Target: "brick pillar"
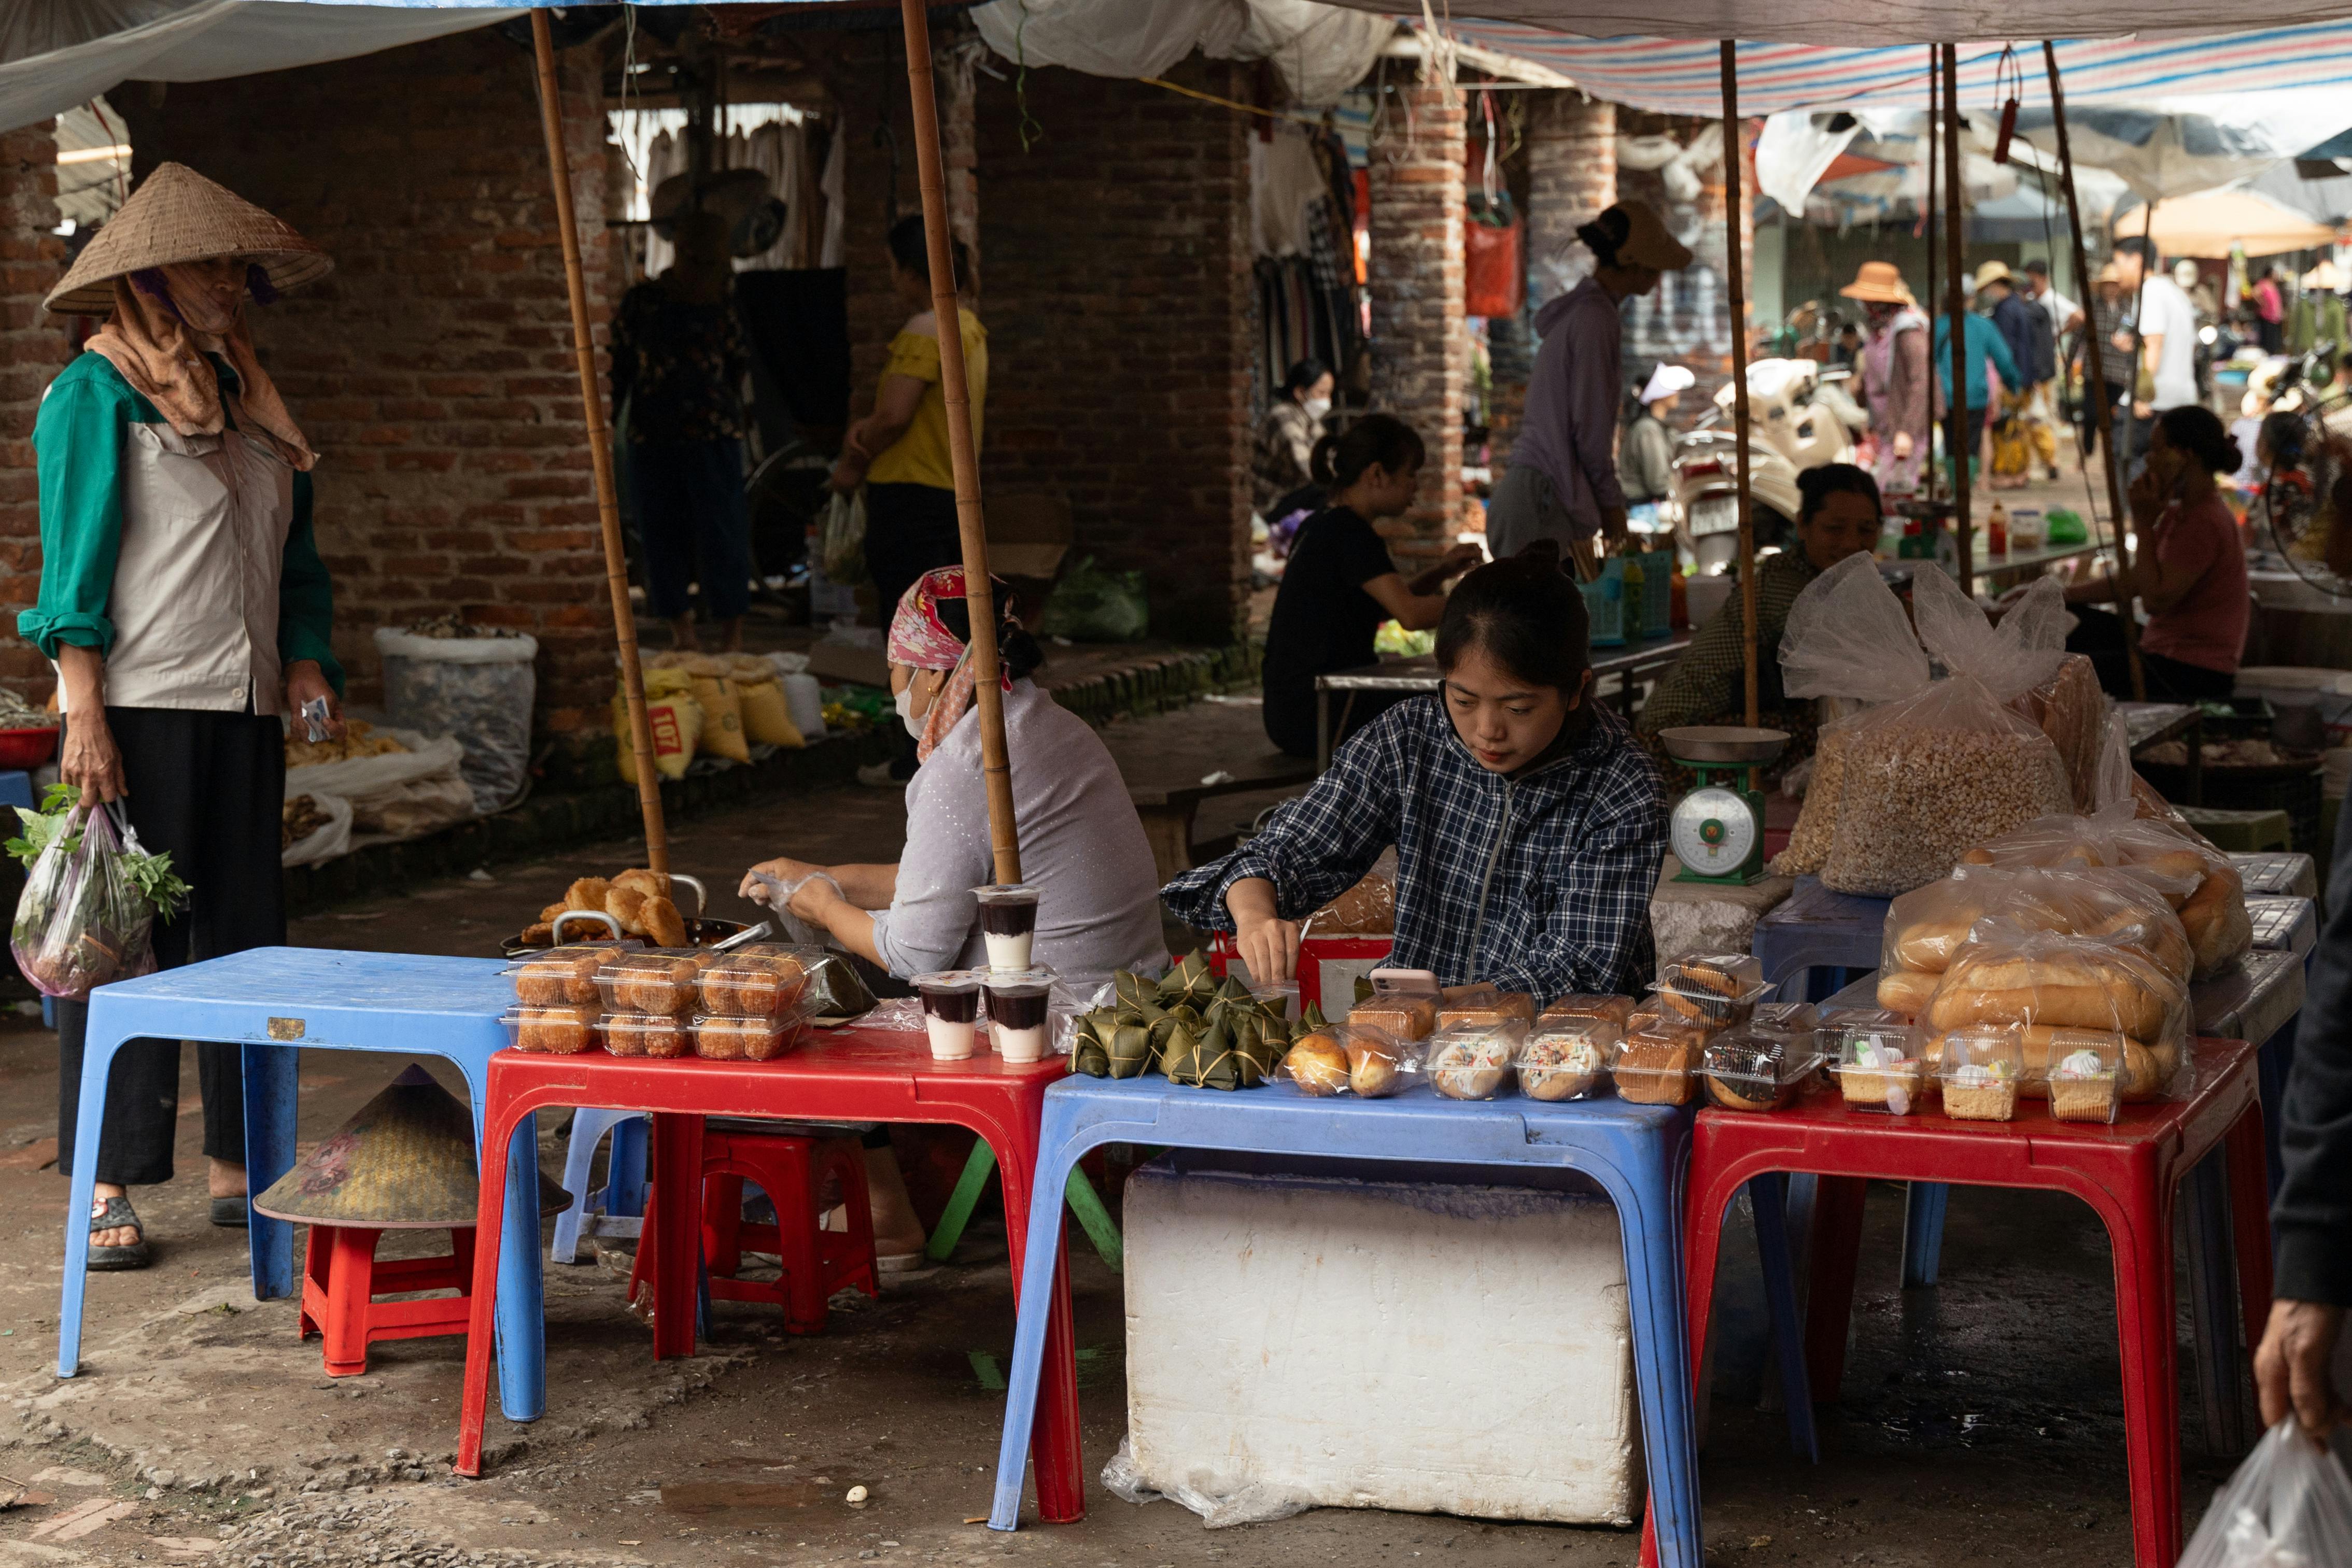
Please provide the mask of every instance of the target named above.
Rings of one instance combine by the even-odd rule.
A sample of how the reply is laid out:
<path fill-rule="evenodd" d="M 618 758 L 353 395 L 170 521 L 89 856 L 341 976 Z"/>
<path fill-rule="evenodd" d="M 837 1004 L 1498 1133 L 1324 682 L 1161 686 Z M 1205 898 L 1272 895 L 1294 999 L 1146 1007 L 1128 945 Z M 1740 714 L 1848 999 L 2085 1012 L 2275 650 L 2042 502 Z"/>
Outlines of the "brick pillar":
<path fill-rule="evenodd" d="M 1530 169 L 1528 234 L 1530 301 L 1537 308 L 1573 287 L 1591 269 L 1590 255 L 1575 237 L 1576 230 L 1617 200 L 1618 176 L 1615 155 L 1616 106 L 1587 99 L 1573 90 L 1531 93 L 1527 150 Z"/>
<path fill-rule="evenodd" d="M 44 698 L 54 679 L 46 660 L 15 636 L 16 615 L 37 598 L 41 560 L 37 486 L 30 434 L 41 393 L 67 357 L 69 348 L 61 319 L 47 315 L 40 302 L 62 275 L 66 246 L 52 232 L 58 223 L 54 127 L 45 122 L 0 136 L 0 680 L 35 700 Z"/>
<path fill-rule="evenodd" d="M 1419 500 L 1407 517 L 1380 525 L 1408 574 L 1441 551 L 1461 524 L 1461 421 L 1468 358 L 1465 331 L 1463 261 L 1465 110 L 1460 101 L 1445 106 L 1441 85 L 1414 81 L 1402 87 L 1386 119 L 1387 133 L 1370 149 L 1370 193 L 1372 405 L 1413 423 L 1428 446 Z"/>

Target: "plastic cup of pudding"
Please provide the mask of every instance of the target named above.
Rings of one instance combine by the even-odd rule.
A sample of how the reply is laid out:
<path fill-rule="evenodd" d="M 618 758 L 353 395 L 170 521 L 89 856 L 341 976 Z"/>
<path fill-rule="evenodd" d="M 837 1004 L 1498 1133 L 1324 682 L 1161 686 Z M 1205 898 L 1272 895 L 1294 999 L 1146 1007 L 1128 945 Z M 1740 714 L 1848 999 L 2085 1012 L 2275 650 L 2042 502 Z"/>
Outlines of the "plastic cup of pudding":
<path fill-rule="evenodd" d="M 981 977 L 996 1054 L 1009 1063 L 1034 1063 L 1043 1059 L 1050 1031 L 1049 1009 L 1050 991 L 1055 977 L 1051 969 L 1039 967 L 1012 974 L 992 971 Z"/>
<path fill-rule="evenodd" d="M 991 971 L 1001 974 L 1024 972 L 1031 969 L 1039 893 L 1032 884 L 990 884 L 975 889 Z"/>
<path fill-rule="evenodd" d="M 967 1060 L 973 1054 L 980 1000 L 980 979 L 970 971 L 947 971 L 916 977 L 913 982 L 919 998 L 932 1057 L 938 1061 Z"/>

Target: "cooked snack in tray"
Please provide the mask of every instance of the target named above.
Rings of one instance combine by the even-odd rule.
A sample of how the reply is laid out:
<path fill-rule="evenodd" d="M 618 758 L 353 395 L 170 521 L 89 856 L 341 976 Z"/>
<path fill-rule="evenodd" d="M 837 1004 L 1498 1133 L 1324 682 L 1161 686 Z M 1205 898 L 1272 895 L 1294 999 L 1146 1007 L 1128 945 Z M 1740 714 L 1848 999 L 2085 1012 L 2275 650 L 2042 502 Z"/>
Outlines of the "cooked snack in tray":
<path fill-rule="evenodd" d="M 789 949 L 769 946 L 760 950 L 745 950 L 726 955 L 702 970 L 699 982 L 702 1009 L 710 1014 L 756 1018 L 775 1018 L 800 1006 L 808 986 L 808 975 L 800 959 Z"/>
<path fill-rule="evenodd" d="M 1945 1113 L 1953 1119 L 2012 1121 L 2027 1068 L 2021 1029 L 1998 1025 L 1957 1030 L 1944 1036 L 1932 1045 Z"/>
<path fill-rule="evenodd" d="M 1956 956 L 1920 1020 L 1929 1029 L 1947 1030 L 1972 1024 L 2027 1022 L 2063 1027 L 2112 1029 L 2139 1040 L 2161 1038 L 2185 1001 L 2185 988 L 2149 962 L 2122 950 L 2101 950 L 2089 944 L 2046 937 L 2037 944 L 2004 945 L 1972 942 Z"/>
<path fill-rule="evenodd" d="M 1516 1060 L 1520 1090 L 1533 1099 L 1555 1102 L 1582 1098 L 1594 1093 L 1608 1054 L 1622 1040 L 1616 1024 L 1588 1019 L 1575 1019 L 1543 1026 L 1526 1041 Z"/>
<path fill-rule="evenodd" d="M 1814 1075 L 1819 1060 L 1810 1044 L 1794 1045 L 1784 1040 L 1748 1030 L 1731 1030 L 1718 1036 L 1705 1047 L 1701 1071 L 1711 1103 L 1730 1110 L 1767 1113 L 1794 1103 L 1806 1079 Z"/>
<path fill-rule="evenodd" d="M 1527 993 L 1505 992 L 1490 985 L 1482 983 L 1444 988 L 1437 1017 L 1437 1027 L 1441 1030 L 1465 1023 L 1490 1027 L 1508 1023 L 1531 1028 L 1536 1019 L 1534 998 Z"/>
<path fill-rule="evenodd" d="M 719 1060 L 768 1061 L 782 1055 L 801 1043 L 808 1026 L 800 1019 L 704 1016 L 694 1019 L 692 1030 L 696 1053 L 702 1058 Z"/>
<path fill-rule="evenodd" d="M 1636 1009 L 1634 998 L 1627 996 L 1584 993 L 1571 993 L 1559 998 L 1543 1009 L 1538 1021 L 1547 1023 L 1574 1019 L 1588 1019 L 1613 1024 L 1622 1028 Z"/>
<path fill-rule="evenodd" d="M 2051 1063 L 2048 1082 L 2051 1113 L 2054 1120 L 2111 1123 L 2116 1120 L 2122 1096 L 2119 1066 L 2114 1052 L 2085 1043 Z"/>
<path fill-rule="evenodd" d="M 1379 1029 L 1404 1040 L 1418 1040 L 1427 1038 L 1437 1027 L 1437 997 L 1391 993 L 1357 1003 L 1346 1017 L 1349 1025 Z"/>
<path fill-rule="evenodd" d="M 1696 1073 L 1704 1036 L 1695 1030 L 1671 1028 L 1629 1032 L 1611 1069 L 1619 1097 L 1635 1103 L 1681 1105 L 1690 1103 L 1697 1092 Z"/>
<path fill-rule="evenodd" d="M 553 1054 L 576 1054 L 596 1046 L 600 1009 L 595 1006 L 559 1005 L 555 1006 L 520 1006 L 510 1010 L 507 1017 L 515 1029 L 515 1048 L 525 1051 Z"/>
<path fill-rule="evenodd" d="M 1743 1021 L 1764 988 L 1760 983 L 1760 967 L 1755 959 L 1743 954 L 1712 957 L 1691 957 L 1662 967 L 1654 998 L 1669 1018 L 1718 1027 Z"/>
<path fill-rule="evenodd" d="M 691 1040 L 686 1020 L 676 1016 L 629 1013 L 608 1015 L 604 1021 L 604 1047 L 610 1055 L 672 1059 L 686 1054 Z"/>
<path fill-rule="evenodd" d="M 1433 1037 L 1426 1068 L 1433 1085 L 1442 1095 L 1459 1100 L 1494 1099 L 1511 1081 L 1510 1066 L 1522 1033 L 1516 1026 L 1497 1028 L 1463 1024 Z"/>
<path fill-rule="evenodd" d="M 1351 1024 L 1345 1040 L 1349 1064 L 1349 1087 L 1351 1092 L 1368 1098 L 1391 1096 L 1409 1085 L 1411 1076 L 1418 1071 L 1419 1060 L 1415 1042 L 1387 1035 L 1377 1028 Z"/>
<path fill-rule="evenodd" d="M 681 1016 L 692 1010 L 698 996 L 698 981 L 705 966 L 720 956 L 691 950 L 652 950 L 625 955 L 598 972 L 598 983 L 610 1011 Z"/>
<path fill-rule="evenodd" d="M 1907 1018 L 1916 1018 L 1926 1010 L 1943 977 L 1939 973 L 1902 969 L 1882 969 L 1877 979 L 1875 998 L 1881 1008 Z"/>
<path fill-rule="evenodd" d="M 595 978 L 604 967 L 617 961 L 626 950 L 615 944 L 576 944 L 548 949 L 521 961 L 511 971 L 518 1000 L 531 1006 L 591 1005 L 601 1000 Z"/>
<path fill-rule="evenodd" d="M 1908 1114 L 1922 1109 L 1928 1082 L 1921 1032 L 1905 1025 L 1854 1024 L 1838 1029 L 1834 1038 L 1838 1056 L 1831 1070 L 1837 1075 L 1847 1108 Z"/>

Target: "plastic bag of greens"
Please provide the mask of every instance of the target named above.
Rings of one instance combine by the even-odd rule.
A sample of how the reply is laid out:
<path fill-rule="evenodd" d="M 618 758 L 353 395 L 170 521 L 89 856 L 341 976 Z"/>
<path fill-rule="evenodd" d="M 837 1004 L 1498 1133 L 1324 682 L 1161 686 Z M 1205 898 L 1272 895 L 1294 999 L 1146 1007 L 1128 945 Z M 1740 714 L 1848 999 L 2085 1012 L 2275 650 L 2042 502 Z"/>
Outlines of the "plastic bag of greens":
<path fill-rule="evenodd" d="M 2352 1563 L 2352 1483 L 2333 1454 L 2305 1437 L 2291 1418 L 2270 1429 L 2226 1486 L 2220 1490 L 2180 1560 L 2179 1568 L 2319 1568 L 2327 1564 Z"/>
<path fill-rule="evenodd" d="M 870 580 L 864 551 L 866 524 L 863 488 L 849 496 L 835 493 L 829 501 L 820 528 L 819 562 L 826 580 L 844 587 L 853 587 Z M 886 613 L 896 607 L 885 607 Z"/>
<path fill-rule="evenodd" d="M 63 784 L 51 787 L 41 811 L 17 808 L 26 831 L 6 847 L 30 869 L 12 929 L 12 952 L 22 973 L 47 996 L 82 998 L 95 987 L 149 972 L 154 967 L 150 938 L 153 920 L 184 907 L 189 889 L 171 869 L 170 856 L 146 854 L 117 803 L 92 813 L 79 803 L 78 789 Z"/>
<path fill-rule="evenodd" d="M 1038 630 L 1045 634 L 1081 642 L 1128 642 L 1140 640 L 1147 634 L 1149 623 L 1148 599 L 1141 571 L 1113 572 L 1097 568 L 1090 556 L 1066 573 L 1049 593 Z"/>

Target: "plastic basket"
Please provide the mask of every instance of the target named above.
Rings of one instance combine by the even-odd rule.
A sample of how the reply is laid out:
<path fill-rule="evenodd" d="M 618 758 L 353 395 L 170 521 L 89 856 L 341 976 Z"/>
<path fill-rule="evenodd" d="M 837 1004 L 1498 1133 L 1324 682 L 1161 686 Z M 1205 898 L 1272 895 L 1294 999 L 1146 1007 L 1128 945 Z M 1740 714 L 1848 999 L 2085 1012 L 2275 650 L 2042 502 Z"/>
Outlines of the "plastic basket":
<path fill-rule="evenodd" d="M 1673 577 L 1676 562 L 1675 550 L 1667 549 L 1642 553 L 1639 558 L 1644 577 L 1642 634 L 1646 637 L 1658 638 L 1670 635 L 1672 629 Z"/>
<path fill-rule="evenodd" d="M 1624 646 L 1628 640 L 1627 612 L 1622 558 L 1612 557 L 1605 562 L 1600 577 L 1580 584 L 1589 615 L 1591 645 L 1597 647 Z"/>

